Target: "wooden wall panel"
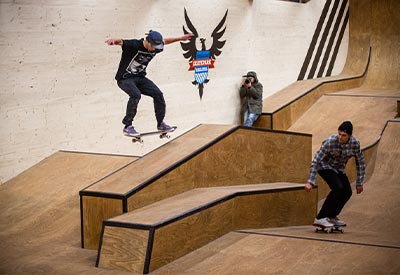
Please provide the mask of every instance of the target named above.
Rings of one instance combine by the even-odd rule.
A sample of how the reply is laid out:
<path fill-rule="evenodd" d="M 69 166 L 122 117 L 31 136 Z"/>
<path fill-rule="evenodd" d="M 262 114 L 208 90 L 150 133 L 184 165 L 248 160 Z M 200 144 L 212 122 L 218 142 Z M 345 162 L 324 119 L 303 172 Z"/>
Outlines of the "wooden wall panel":
<path fill-rule="evenodd" d="M 232 230 L 232 212 L 233 200 L 229 200 L 185 218 L 156 230 L 154 240 L 150 266 L 149 270 L 150 272 L 204 245 L 229 232 Z"/>
<path fill-rule="evenodd" d="M 98 247 L 102 225 L 103 220 L 119 215 L 123 213 L 122 208 L 122 201 L 117 199 L 113 199 L 98 197 L 86 196 L 82 196 L 82 209 L 81 213 L 82 217 L 82 223 L 83 237 L 82 244 L 84 248 L 91 249 L 97 249 Z"/>
<path fill-rule="evenodd" d="M 309 193 L 302 190 L 295 191 L 286 191 L 273 193 L 260 194 L 245 196 L 240 196 L 235 199 L 235 204 L 232 213 L 233 213 L 234 229 L 243 229 L 245 224 L 247 228 L 257 228 L 280 227 L 286 226 L 311 224 L 315 218 L 316 208 L 316 200 L 317 192 Z"/>
<path fill-rule="evenodd" d="M 123 270 L 133 272 L 142 273 L 144 269 L 144 265 L 148 246 L 149 232 L 148 230 L 140 230 L 128 228 L 109 226 L 105 226 L 104 233 L 102 239 L 102 243 L 98 266 L 103 268 Z"/>

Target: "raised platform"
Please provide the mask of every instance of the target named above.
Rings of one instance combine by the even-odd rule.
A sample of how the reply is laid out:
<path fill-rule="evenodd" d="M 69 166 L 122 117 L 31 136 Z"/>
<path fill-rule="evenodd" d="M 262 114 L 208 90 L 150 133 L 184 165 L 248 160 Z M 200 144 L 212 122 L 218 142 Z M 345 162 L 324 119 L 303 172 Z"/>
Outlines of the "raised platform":
<path fill-rule="evenodd" d="M 97 249 L 103 220 L 140 208 L 155 202 L 195 188 L 241 184 L 254 184 L 254 182 L 274 182 L 278 181 L 299 182 L 305 182 L 311 156 L 311 135 L 262 129 L 249 128 L 236 126 L 212 125 L 201 125 L 140 159 L 128 166 L 81 191 L 82 246 L 86 248 Z"/>
<path fill-rule="evenodd" d="M 147 273 L 167 264 L 180 257 L 212 241 L 233 230 L 247 228 L 262 228 L 295 225 L 310 224 L 315 216 L 317 201 L 316 191 L 312 197 L 304 190 L 304 184 L 282 183 L 263 184 L 204 188 L 195 189 L 114 218 L 107 220 L 103 223 L 102 239 L 100 244 L 97 265 L 101 267 Z"/>

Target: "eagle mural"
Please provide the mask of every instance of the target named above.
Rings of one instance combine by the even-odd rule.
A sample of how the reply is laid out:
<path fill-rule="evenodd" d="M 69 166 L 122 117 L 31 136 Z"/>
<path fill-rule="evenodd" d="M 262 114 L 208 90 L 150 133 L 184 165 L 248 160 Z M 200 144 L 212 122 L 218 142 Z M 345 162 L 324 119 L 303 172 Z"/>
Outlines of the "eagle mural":
<path fill-rule="evenodd" d="M 186 9 L 184 9 L 184 15 L 186 23 L 188 30 L 183 25 L 183 30 L 184 34 L 190 33 L 194 34 L 193 35 L 188 42 L 180 42 L 183 50 L 184 51 L 183 56 L 189 60 L 189 70 L 194 70 L 194 76 L 195 80 L 191 84 L 198 86 L 200 99 L 202 99 L 203 94 L 204 84 L 209 82 L 208 75 L 208 71 L 210 68 L 214 68 L 214 64 L 216 57 L 222 53 L 221 49 L 225 44 L 226 40 L 220 41 L 227 27 L 223 27 L 227 18 L 228 10 L 226 12 L 224 16 L 220 22 L 213 31 L 211 35 L 212 39 L 212 43 L 211 47 L 207 50 L 206 43 L 206 38 L 199 38 L 198 32 L 193 25 L 187 14 Z M 196 47 L 196 41 L 198 37 L 201 44 L 201 48 L 199 51 Z"/>

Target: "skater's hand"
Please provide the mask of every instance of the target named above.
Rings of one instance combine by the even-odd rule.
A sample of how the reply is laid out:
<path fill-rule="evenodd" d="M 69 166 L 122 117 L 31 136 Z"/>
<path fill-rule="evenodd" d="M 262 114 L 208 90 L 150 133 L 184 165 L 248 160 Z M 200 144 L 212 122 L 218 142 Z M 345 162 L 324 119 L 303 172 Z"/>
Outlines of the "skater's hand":
<path fill-rule="evenodd" d="M 190 39 L 193 35 L 192 33 L 188 33 L 186 34 L 181 37 L 180 38 L 181 41 L 185 41 Z"/>
<path fill-rule="evenodd" d="M 356 190 L 357 194 L 359 194 L 363 192 L 363 186 L 361 185 L 357 186 L 356 185 Z"/>
<path fill-rule="evenodd" d="M 122 44 L 122 40 L 120 39 L 111 38 L 107 40 L 104 42 L 111 46 L 112 45 L 120 45 Z"/>
<path fill-rule="evenodd" d="M 311 192 L 313 187 L 310 183 L 307 182 L 305 185 L 305 187 L 304 187 L 306 191 Z"/>

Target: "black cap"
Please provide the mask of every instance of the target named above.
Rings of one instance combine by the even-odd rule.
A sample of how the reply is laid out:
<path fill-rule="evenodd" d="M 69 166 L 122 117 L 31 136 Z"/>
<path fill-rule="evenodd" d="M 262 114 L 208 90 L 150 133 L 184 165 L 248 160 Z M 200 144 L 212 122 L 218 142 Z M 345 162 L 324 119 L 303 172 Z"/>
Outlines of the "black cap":
<path fill-rule="evenodd" d="M 346 134 L 352 135 L 353 130 L 353 126 L 351 122 L 349 121 L 345 121 L 339 126 L 338 130 L 341 131 L 348 133 Z"/>

